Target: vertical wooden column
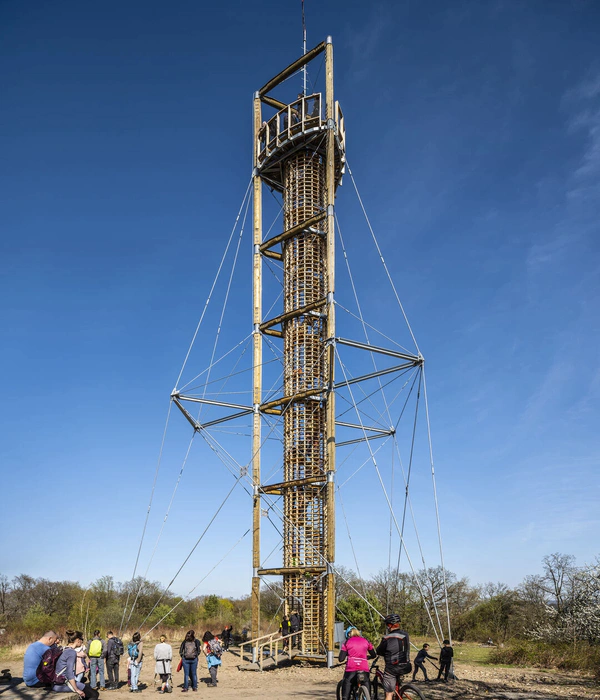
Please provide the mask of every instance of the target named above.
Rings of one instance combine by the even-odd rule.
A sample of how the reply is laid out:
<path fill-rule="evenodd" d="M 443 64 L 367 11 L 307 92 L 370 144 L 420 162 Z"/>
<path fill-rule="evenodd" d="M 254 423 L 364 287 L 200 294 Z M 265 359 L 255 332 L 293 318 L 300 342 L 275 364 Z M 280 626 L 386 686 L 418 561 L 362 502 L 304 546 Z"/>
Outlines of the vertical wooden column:
<path fill-rule="evenodd" d="M 325 555 L 328 564 L 325 597 L 325 614 L 327 657 L 327 666 L 333 666 L 335 607 L 335 579 L 333 571 L 335 556 L 335 501 L 334 480 L 336 451 L 335 446 L 335 403 L 334 380 L 335 358 L 335 311 L 334 302 L 335 280 L 335 224 L 334 211 L 335 189 L 335 128 L 333 64 L 333 46 L 331 37 L 328 36 L 325 49 L 326 79 L 326 110 L 327 128 L 326 191 L 327 225 L 327 337 L 329 345 L 327 350 L 328 366 L 328 384 L 326 418 L 327 432 L 326 548 Z"/>
<path fill-rule="evenodd" d="M 261 474 L 260 454 L 261 450 L 261 417 L 259 409 L 262 399 L 262 336 L 259 330 L 259 326 L 262 320 L 262 260 L 259 248 L 262 241 L 262 180 L 259 174 L 258 164 L 259 133 L 262 123 L 260 94 L 255 93 L 253 109 L 254 157 L 253 190 L 253 404 L 254 408 L 253 423 L 252 461 L 253 503 L 253 537 L 252 564 L 253 570 L 251 599 L 252 615 L 251 628 L 252 639 L 260 636 L 260 578 L 257 573 L 260 566 L 260 545 L 261 501 L 259 493 Z"/>

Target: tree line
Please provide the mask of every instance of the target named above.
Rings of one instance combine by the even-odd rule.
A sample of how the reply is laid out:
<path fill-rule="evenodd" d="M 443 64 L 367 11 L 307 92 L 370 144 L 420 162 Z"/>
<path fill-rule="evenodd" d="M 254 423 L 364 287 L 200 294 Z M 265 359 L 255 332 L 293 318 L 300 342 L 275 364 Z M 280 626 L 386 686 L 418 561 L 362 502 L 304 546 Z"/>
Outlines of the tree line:
<path fill-rule="evenodd" d="M 336 600 L 338 618 L 361 629 L 366 636 L 375 639 L 382 631 L 381 617 L 376 613 L 397 612 L 407 632 L 421 638 L 435 638 L 433 622 L 439 617 L 447 635 L 446 615 L 448 610 L 454 640 L 482 642 L 490 638 L 498 645 L 519 639 L 531 643 L 564 643 L 596 646 L 600 641 L 600 563 L 577 567 L 573 556 L 554 552 L 542 558 L 542 573 L 528 576 L 514 589 L 498 582 L 472 586 L 469 581 L 439 567 L 420 570 L 415 574 L 387 569 L 368 579 L 361 579 L 352 569 L 338 568 Z M 207 594 L 186 600 L 168 591 L 159 583 L 140 578 L 123 583 L 115 582 L 111 576 L 103 576 L 86 588 L 75 582 L 56 582 L 23 574 L 12 579 L 0 574 L 0 627 L 6 630 L 0 641 L 25 642 L 51 627 L 75 627 L 89 633 L 93 628 L 120 630 L 123 635 L 139 628 L 146 631 L 159 623 L 161 630 L 179 630 L 197 627 L 215 628 L 230 623 L 237 632 L 250 623 L 250 596 L 233 599 Z M 282 589 L 280 584 L 269 584 L 261 594 L 263 632 L 277 629 L 282 613 Z"/>

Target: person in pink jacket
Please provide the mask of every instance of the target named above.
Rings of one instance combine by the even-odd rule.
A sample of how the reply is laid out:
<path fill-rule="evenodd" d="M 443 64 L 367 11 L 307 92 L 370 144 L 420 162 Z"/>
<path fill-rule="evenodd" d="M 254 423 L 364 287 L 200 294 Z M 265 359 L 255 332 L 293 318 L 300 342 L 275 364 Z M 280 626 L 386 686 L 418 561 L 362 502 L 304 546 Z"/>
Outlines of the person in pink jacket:
<path fill-rule="evenodd" d="M 349 700 L 353 680 L 358 673 L 364 673 L 364 683 L 370 695 L 369 668 L 368 658 L 375 658 L 377 655 L 372 644 L 365 638 L 361 636 L 359 630 L 354 627 L 349 627 L 346 631 L 346 641 L 342 646 L 340 650 L 339 657 L 340 662 L 346 661 L 346 666 L 342 686 L 342 700 Z"/>

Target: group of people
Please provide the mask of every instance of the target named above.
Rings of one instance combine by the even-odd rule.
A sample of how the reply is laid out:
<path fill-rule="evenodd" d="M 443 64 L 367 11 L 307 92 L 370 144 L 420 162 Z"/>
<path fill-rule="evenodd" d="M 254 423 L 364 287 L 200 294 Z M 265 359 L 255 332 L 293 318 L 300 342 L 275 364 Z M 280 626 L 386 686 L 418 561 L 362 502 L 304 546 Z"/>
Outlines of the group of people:
<path fill-rule="evenodd" d="M 290 614 L 290 616 L 284 615 L 279 630 L 281 636 L 284 637 L 283 645 L 285 650 L 289 649 L 291 639 L 291 648 L 298 647 L 299 641 L 297 633 L 301 630 L 301 620 L 297 611 L 293 610 Z M 295 635 L 290 637 L 289 635 Z"/>
<path fill-rule="evenodd" d="M 126 654 L 130 692 L 140 693 L 139 679 L 144 659 L 144 643 L 139 632 L 135 633 L 125 651 L 122 641 L 109 630 L 106 639 L 101 638 L 100 630 L 95 630 L 92 638 L 84 644 L 84 634 L 77 630 L 67 630 L 64 640 L 54 631 L 48 631 L 37 641 L 29 645 L 24 656 L 23 680 L 28 687 L 49 687 L 55 692 L 75 692 L 81 697 L 98 698 L 98 690 L 116 690 L 119 686 L 119 671 L 121 656 Z M 183 692 L 198 690 L 197 674 L 198 660 L 201 654 L 205 656 L 210 677 L 209 687 L 217 687 L 217 671 L 222 662 L 221 655 L 225 649 L 218 637 L 206 630 L 201 642 L 196 638 L 194 630 L 189 630 L 179 648 L 180 663 L 177 670 L 184 670 Z M 154 647 L 155 673 L 161 680 L 160 693 L 172 692 L 171 680 L 173 651 L 165 635 L 161 635 L 159 643 Z M 232 626 L 226 626 L 224 633 L 228 645 L 232 640 Z M 89 675 L 88 685 L 83 683 L 85 674 Z M 105 664 L 109 682 L 105 684 Z"/>
<path fill-rule="evenodd" d="M 396 614 L 391 614 L 384 618 L 387 630 L 380 643 L 376 648 L 365 638 L 360 633 L 356 627 L 349 627 L 346 631 L 346 641 L 341 647 L 338 661 L 347 663 L 342 684 L 342 700 L 349 700 L 352 686 L 358 674 L 362 674 L 362 680 L 370 691 L 368 658 L 383 657 L 385 665 L 382 680 L 386 700 L 392 700 L 399 677 L 410 673 L 412 669 L 410 662 L 410 642 L 409 635 L 400 629 L 401 618 Z M 444 680 L 447 681 L 451 668 L 453 656 L 453 650 L 449 640 L 444 640 L 440 654 L 438 680 L 444 675 Z M 428 653 L 429 645 L 425 643 L 416 655 L 412 681 L 416 680 L 416 675 L 419 669 L 423 672 L 426 682 L 428 678 L 424 663 L 427 658 L 437 659 Z"/>
<path fill-rule="evenodd" d="M 181 667 L 184 673 L 184 684 L 181 692 L 187 692 L 191 684 L 192 691 L 197 691 L 198 687 L 197 671 L 199 658 L 201 653 L 205 656 L 210 677 L 209 687 L 217 687 L 217 669 L 222 663 L 221 656 L 225 649 L 220 639 L 209 631 L 204 632 L 201 643 L 196 637 L 194 630 L 189 630 L 180 646 L 179 653 L 181 660 Z"/>

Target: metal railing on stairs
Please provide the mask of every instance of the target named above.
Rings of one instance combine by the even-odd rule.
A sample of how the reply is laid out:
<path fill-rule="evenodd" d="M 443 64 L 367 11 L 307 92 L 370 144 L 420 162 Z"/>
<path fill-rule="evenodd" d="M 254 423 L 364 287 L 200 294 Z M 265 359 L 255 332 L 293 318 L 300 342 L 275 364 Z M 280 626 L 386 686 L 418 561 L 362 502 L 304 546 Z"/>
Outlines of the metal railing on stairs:
<path fill-rule="evenodd" d="M 278 665 L 281 654 L 285 653 L 287 658 L 293 657 L 292 650 L 293 643 L 297 646 L 300 640 L 300 648 L 304 647 L 303 630 L 301 630 L 290 634 L 282 636 L 277 632 L 272 633 L 244 642 L 240 644 L 240 661 L 251 660 L 252 663 L 257 663 L 261 672 L 263 669 L 263 662 L 271 658 L 277 666 Z M 250 660 L 246 658 L 245 654 L 249 656 Z M 246 646 L 249 651 L 244 651 Z"/>

